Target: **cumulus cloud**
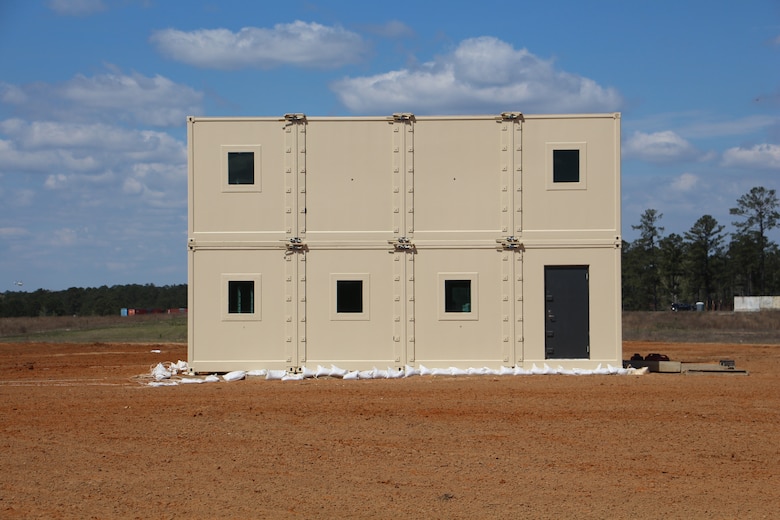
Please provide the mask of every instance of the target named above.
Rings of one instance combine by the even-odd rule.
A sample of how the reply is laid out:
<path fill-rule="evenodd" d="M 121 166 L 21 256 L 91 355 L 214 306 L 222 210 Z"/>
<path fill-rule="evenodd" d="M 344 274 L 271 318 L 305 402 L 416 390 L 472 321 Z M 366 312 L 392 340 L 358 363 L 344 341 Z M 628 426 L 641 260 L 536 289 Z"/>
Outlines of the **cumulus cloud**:
<path fill-rule="evenodd" d="M 699 154 L 695 147 L 689 142 L 673 131 L 664 131 L 652 133 L 646 133 L 638 131 L 623 143 L 622 150 L 625 157 L 634 158 L 645 161 L 658 163 L 691 160 L 695 159 Z"/>
<path fill-rule="evenodd" d="M 736 147 L 726 150 L 723 155 L 723 165 L 729 167 L 739 167 L 751 169 L 776 169 L 780 170 L 780 145 L 772 144 L 759 144 L 748 148 Z"/>
<path fill-rule="evenodd" d="M 337 26 L 332 27 L 314 23 L 296 21 L 288 24 L 278 24 L 270 28 L 246 27 L 234 32 L 224 28 L 183 31 L 171 28 L 155 32 L 151 37 L 151 41 L 161 53 L 172 59 L 202 68 L 228 70 L 247 68 L 266 69 L 286 65 L 313 68 L 335 68 L 360 61 L 365 53 L 366 45 L 361 36 Z"/>
<path fill-rule="evenodd" d="M 516 109 L 529 113 L 558 113 L 618 110 L 622 103 L 621 97 L 616 90 L 598 85 L 594 80 L 556 69 L 552 62 L 543 60 L 524 49 L 516 49 L 509 44 L 493 37 L 481 37 L 465 40 L 451 53 L 439 57 L 418 67 L 391 71 L 371 76 L 347 78 L 334 83 L 332 87 L 344 105 L 354 112 L 379 113 L 402 111 L 425 113 L 481 112 L 490 113 Z"/>
<path fill-rule="evenodd" d="M 114 168 L 125 168 L 127 164 L 142 162 L 160 162 L 172 164 L 186 164 L 186 146 L 167 133 L 148 130 L 134 130 L 97 123 L 92 124 L 66 123 L 47 121 L 25 121 L 18 119 L 0 121 L 0 132 L 11 139 L 5 140 L 0 139 L 0 172 L 21 171 L 47 173 L 56 170 L 65 170 L 73 172 L 100 172 Z"/>
<path fill-rule="evenodd" d="M 40 119 L 59 119 L 73 121 L 102 121 L 113 124 L 120 120 L 129 123 L 159 126 L 180 126 L 184 124 L 187 115 L 200 113 L 203 94 L 187 86 L 179 84 L 159 75 L 149 77 L 134 73 L 110 72 L 90 77 L 79 75 L 62 84 L 37 83 L 23 86 L 0 84 L 0 101 L 15 107 L 18 112 Z"/>
<path fill-rule="evenodd" d="M 48 7 L 59 14 L 73 16 L 82 16 L 92 14 L 104 10 L 105 6 L 103 0 L 49 0 L 47 3 Z"/>

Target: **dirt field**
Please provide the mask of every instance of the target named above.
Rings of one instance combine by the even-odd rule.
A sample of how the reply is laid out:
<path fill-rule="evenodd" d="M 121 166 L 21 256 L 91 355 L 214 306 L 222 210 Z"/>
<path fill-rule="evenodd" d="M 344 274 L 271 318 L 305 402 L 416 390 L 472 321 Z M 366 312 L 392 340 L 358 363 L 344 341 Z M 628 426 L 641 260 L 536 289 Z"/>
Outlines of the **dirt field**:
<path fill-rule="evenodd" d="M 533 376 L 417 377 L 398 380 L 347 381 L 328 379 L 281 382 L 262 379 L 156 388 L 142 385 L 137 377 L 159 361 L 175 361 L 187 357 L 184 344 L 0 344 L 0 518 L 7 518 L 539 518 L 777 518 L 780 501 L 780 346 L 701 344 L 625 343 L 624 354 L 662 352 L 679 361 L 715 361 L 728 357 L 751 375 Z"/>

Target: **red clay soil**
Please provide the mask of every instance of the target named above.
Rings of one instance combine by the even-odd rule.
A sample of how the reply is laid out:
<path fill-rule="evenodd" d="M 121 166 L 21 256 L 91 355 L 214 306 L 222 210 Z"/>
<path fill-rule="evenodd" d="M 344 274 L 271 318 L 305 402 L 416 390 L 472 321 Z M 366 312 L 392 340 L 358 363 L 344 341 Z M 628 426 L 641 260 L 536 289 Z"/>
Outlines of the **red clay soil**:
<path fill-rule="evenodd" d="M 780 346 L 625 343 L 624 354 L 660 352 L 680 361 L 715 362 L 726 357 L 751 373 L 747 376 L 658 374 L 639 376 L 471 376 L 349 381 L 326 379 L 282 382 L 253 378 L 242 381 L 154 388 L 144 384 L 152 364 L 186 358 L 185 345 L 95 344 L 23 344 L 0 344 L 0 518 L 185 518 L 189 519 L 274 518 L 779 518 L 780 494 Z"/>

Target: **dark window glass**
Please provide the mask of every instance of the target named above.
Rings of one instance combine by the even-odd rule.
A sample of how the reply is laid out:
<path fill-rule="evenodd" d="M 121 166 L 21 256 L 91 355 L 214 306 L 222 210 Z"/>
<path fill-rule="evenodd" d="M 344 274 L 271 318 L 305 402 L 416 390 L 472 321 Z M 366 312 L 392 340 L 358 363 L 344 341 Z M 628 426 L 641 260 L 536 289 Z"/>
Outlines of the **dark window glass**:
<path fill-rule="evenodd" d="M 228 183 L 232 185 L 239 185 L 254 184 L 254 152 L 228 152 Z"/>
<path fill-rule="evenodd" d="M 444 284 L 445 294 L 445 312 L 471 312 L 471 280 L 445 280 Z"/>
<path fill-rule="evenodd" d="M 553 150 L 553 180 L 555 183 L 580 182 L 580 157 L 579 150 Z"/>
<path fill-rule="evenodd" d="M 249 314 L 254 313 L 254 281 L 228 281 L 228 313 Z"/>
<path fill-rule="evenodd" d="M 337 287 L 336 308 L 337 313 L 363 313 L 363 280 L 337 280 Z"/>

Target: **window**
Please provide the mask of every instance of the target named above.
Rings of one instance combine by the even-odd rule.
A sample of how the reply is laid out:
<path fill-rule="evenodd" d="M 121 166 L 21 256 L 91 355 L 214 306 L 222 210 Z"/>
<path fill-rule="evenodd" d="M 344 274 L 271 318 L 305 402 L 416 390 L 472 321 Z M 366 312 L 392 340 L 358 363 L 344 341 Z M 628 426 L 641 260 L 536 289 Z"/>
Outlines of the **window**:
<path fill-rule="evenodd" d="M 438 319 L 444 321 L 451 320 L 455 321 L 478 320 L 478 274 L 474 272 L 465 272 L 463 273 L 438 273 L 439 302 L 438 307 Z"/>
<path fill-rule="evenodd" d="M 228 152 L 228 184 L 235 185 L 254 184 L 254 152 Z"/>
<path fill-rule="evenodd" d="M 245 192 L 261 192 L 262 145 L 221 145 L 220 149 L 221 157 L 221 191 L 226 193 Z"/>
<path fill-rule="evenodd" d="M 578 148 L 573 150 L 553 150 L 553 182 L 558 183 L 575 183 L 580 181 L 580 156 Z"/>
<path fill-rule="evenodd" d="M 228 314 L 254 314 L 254 301 L 255 297 L 254 286 L 254 281 L 228 281 Z"/>
<path fill-rule="evenodd" d="M 547 142 L 546 147 L 546 190 L 585 190 L 587 186 L 587 148 L 585 142 Z"/>
<path fill-rule="evenodd" d="M 370 319 L 369 286 L 370 277 L 368 273 L 331 273 L 330 278 L 330 319 L 334 321 L 366 321 Z"/>
<path fill-rule="evenodd" d="M 223 321 L 258 321 L 262 320 L 261 311 L 262 279 L 260 273 L 230 273 L 221 275 L 221 299 L 220 308 Z"/>
<path fill-rule="evenodd" d="M 338 280 L 336 290 L 337 293 L 336 300 L 337 313 L 363 313 L 363 280 Z"/>
<path fill-rule="evenodd" d="M 449 313 L 454 312 L 471 312 L 471 280 L 445 280 L 445 312 Z"/>

